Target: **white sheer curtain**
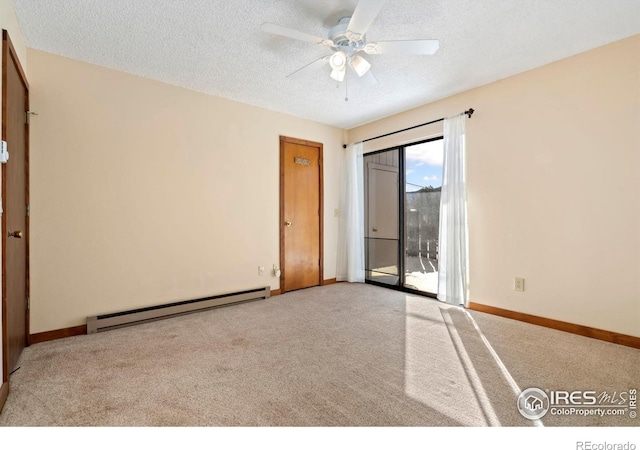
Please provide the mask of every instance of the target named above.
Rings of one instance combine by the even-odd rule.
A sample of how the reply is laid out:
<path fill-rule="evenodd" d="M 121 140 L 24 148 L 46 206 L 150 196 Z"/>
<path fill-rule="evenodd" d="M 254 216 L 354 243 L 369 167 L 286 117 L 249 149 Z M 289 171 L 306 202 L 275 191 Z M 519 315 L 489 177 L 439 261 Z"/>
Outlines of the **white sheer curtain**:
<path fill-rule="evenodd" d="M 363 143 L 357 143 L 349 146 L 344 152 L 343 167 L 340 183 L 341 202 L 340 207 L 337 264 L 337 281 L 364 282 L 365 278 L 364 271 L 364 203 L 363 168 Z"/>
<path fill-rule="evenodd" d="M 466 185 L 465 114 L 459 116 L 445 119 L 444 124 L 444 161 L 440 211 L 438 286 L 438 299 L 444 302 L 455 305 L 467 305 L 468 299 L 467 289 L 468 271 L 468 234 Z"/>

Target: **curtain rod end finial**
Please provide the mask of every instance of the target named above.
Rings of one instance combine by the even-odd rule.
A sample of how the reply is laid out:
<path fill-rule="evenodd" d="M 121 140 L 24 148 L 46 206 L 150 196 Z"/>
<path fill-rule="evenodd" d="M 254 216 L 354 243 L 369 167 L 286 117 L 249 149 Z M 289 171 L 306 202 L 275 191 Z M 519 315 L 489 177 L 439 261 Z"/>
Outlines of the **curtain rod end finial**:
<path fill-rule="evenodd" d="M 344 143 L 342 147 L 344 148 L 342 149 L 344 149 L 348 148 L 347 147 L 346 143 L 345 145 Z"/>
<path fill-rule="evenodd" d="M 468 115 L 468 118 L 472 118 L 471 117 L 475 111 L 473 108 L 470 108 L 464 113 Z"/>

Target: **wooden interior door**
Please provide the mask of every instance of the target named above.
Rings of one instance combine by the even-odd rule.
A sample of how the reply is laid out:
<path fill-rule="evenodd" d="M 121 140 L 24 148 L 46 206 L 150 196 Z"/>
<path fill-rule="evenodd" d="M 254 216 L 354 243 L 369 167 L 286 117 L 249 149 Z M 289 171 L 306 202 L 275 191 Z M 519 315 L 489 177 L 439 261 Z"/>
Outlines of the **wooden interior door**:
<path fill-rule="evenodd" d="M 323 215 L 323 188 L 322 165 L 323 144 L 285 137 L 281 137 L 280 149 L 281 181 L 280 211 L 281 225 L 281 292 L 305 288 L 322 284 L 323 276 L 322 263 L 323 235 L 322 231 Z"/>
<path fill-rule="evenodd" d="M 27 216 L 28 190 L 28 85 L 16 54 L 6 31 L 3 30 L 3 65 L 2 88 L 3 92 L 2 139 L 7 142 L 9 157 L 8 163 L 2 165 L 2 200 L 4 210 L 2 215 L 3 277 L 3 375 L 5 382 L 10 372 L 14 370 L 28 339 L 28 314 L 27 307 L 28 285 L 28 220 Z"/>

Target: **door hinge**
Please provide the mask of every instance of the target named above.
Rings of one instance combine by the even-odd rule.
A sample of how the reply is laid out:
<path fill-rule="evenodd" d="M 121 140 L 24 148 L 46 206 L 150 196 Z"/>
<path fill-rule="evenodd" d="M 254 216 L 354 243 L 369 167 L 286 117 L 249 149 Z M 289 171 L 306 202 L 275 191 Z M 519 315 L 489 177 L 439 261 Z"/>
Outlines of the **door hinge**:
<path fill-rule="evenodd" d="M 30 297 L 26 297 L 26 309 L 29 310 L 30 310 Z"/>
<path fill-rule="evenodd" d="M 38 113 L 31 111 L 25 111 L 25 123 L 28 124 L 30 123 L 30 116 L 33 115 L 38 115 Z"/>
<path fill-rule="evenodd" d="M 29 217 L 30 217 L 30 207 L 28 204 L 26 207 L 26 216 Z"/>

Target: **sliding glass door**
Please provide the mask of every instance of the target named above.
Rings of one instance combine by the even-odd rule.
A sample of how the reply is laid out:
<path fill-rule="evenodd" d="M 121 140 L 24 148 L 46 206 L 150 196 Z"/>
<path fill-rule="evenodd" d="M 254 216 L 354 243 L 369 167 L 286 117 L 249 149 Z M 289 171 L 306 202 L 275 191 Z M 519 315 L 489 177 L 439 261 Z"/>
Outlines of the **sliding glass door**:
<path fill-rule="evenodd" d="M 392 286 L 399 289 L 436 295 L 438 282 L 438 250 L 440 198 L 442 182 L 443 142 L 441 138 L 431 140 L 388 150 L 366 154 L 364 158 L 365 206 L 365 235 L 366 279 L 371 283 Z"/>

